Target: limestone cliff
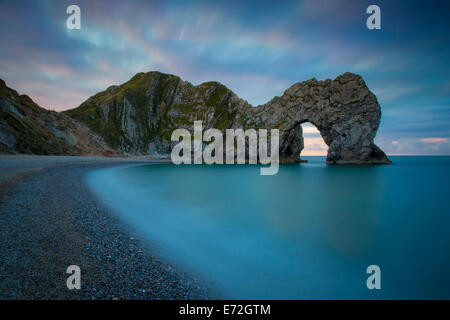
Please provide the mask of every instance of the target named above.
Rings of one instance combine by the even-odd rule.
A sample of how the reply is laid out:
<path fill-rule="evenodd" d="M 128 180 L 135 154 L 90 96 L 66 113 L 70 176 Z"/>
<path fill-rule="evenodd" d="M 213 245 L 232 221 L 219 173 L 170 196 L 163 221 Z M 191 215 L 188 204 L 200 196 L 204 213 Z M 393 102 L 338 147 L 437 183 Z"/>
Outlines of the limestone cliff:
<path fill-rule="evenodd" d="M 45 155 L 85 155 L 108 156 L 118 156 L 120 154 L 108 146 L 101 137 L 97 135 L 84 125 L 69 117 L 63 114 L 41 108 L 36 104 L 26 95 L 20 95 L 14 90 L 6 86 L 6 83 L 0 79 L 0 153 L 8 153 L 12 154 L 19 153 Z"/>
<path fill-rule="evenodd" d="M 77 108 L 63 113 L 85 124 L 100 136 L 112 147 L 124 154 L 137 155 L 169 155 L 173 144 L 170 139 L 173 130 L 179 128 L 192 130 L 193 120 L 202 120 L 204 128 L 216 128 L 223 131 L 228 128 L 262 128 L 269 129 L 276 128 L 280 130 L 280 158 L 282 162 L 300 162 L 300 154 L 303 148 L 301 123 L 310 122 L 317 127 L 329 148 L 327 162 L 333 164 L 353 163 L 358 164 L 366 164 L 390 163 L 385 154 L 373 142 L 380 122 L 381 110 L 376 98 L 369 90 L 361 77 L 347 72 L 333 80 L 318 81 L 314 79 L 295 84 L 285 91 L 281 97 L 276 97 L 266 104 L 254 107 L 244 100 L 239 98 L 230 90 L 218 82 L 208 82 L 196 86 L 175 76 L 157 72 L 137 73 L 131 80 L 119 86 L 113 86 L 91 97 Z"/>

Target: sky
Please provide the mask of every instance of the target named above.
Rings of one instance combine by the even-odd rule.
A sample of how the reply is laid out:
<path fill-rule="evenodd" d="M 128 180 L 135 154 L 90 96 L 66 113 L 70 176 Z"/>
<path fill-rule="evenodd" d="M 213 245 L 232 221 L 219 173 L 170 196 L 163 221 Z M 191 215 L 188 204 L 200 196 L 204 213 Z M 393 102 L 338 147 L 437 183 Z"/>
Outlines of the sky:
<path fill-rule="evenodd" d="M 376 94 L 382 110 L 381 124 L 375 141 L 387 154 L 450 154 L 450 5 L 443 1 L 358 0 L 248 1 L 188 1 L 130 1 L 28 0 L 10 1 L 0 0 L 0 77 L 11 87 L 23 94 L 27 94 L 42 107 L 58 111 L 76 107 L 92 95 L 112 85 L 125 82 L 138 72 L 157 71 L 174 74 L 195 84 L 213 80 L 223 83 L 239 96 L 256 106 L 282 94 L 291 85 L 314 77 L 319 80 L 332 79 L 345 72 L 353 72 L 361 75 L 372 92 Z M 303 155 L 326 154 L 327 147 L 314 127 L 308 124 L 304 126 L 305 148 Z M 381 30 L 370 30 L 365 26 L 368 15 L 365 10 L 372 3 L 381 8 Z M 68 30 L 66 8 L 74 3 L 81 8 L 81 30 Z"/>

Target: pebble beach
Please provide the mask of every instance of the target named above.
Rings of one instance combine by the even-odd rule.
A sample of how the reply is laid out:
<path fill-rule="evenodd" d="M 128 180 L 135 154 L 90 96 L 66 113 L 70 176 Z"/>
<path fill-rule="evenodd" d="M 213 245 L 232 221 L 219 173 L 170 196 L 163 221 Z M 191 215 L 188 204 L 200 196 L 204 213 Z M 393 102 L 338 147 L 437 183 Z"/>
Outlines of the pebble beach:
<path fill-rule="evenodd" d="M 102 206 L 83 180 L 85 173 L 95 169 L 133 163 L 140 161 L 149 163 L 153 160 L 11 155 L 1 155 L 0 160 L 0 299 L 205 299 L 216 298 L 220 296 L 207 284 L 155 255 L 151 244 L 140 239 L 134 235 L 132 228 Z M 81 290 L 69 290 L 65 284 L 69 275 L 65 272 L 69 265 L 78 265 L 81 270 Z"/>

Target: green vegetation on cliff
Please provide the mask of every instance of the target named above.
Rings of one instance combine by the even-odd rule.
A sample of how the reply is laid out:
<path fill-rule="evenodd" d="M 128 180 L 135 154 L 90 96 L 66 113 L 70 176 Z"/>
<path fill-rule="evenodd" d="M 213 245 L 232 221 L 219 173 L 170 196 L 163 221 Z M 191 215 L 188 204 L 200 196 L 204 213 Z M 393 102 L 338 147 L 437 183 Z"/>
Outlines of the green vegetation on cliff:
<path fill-rule="evenodd" d="M 36 104 L 26 95 L 19 95 L 15 90 L 8 88 L 3 80 L 0 80 L 0 152 L 7 153 L 46 154 L 52 155 L 69 154 L 76 154 L 78 150 L 66 142 L 63 138 L 59 137 L 52 132 L 53 121 L 56 116 L 54 112 L 43 109 Z"/>
<path fill-rule="evenodd" d="M 172 149 L 171 134 L 176 129 L 182 128 L 192 131 L 193 121 L 202 120 L 204 129 L 217 128 L 223 132 L 228 128 L 278 129 L 280 137 L 280 158 L 285 162 L 296 162 L 303 147 L 303 140 L 300 123 L 311 122 L 317 127 L 329 147 L 327 159 L 328 163 L 389 163 L 387 157 L 373 142 L 380 122 L 381 110 L 376 98 L 369 90 L 361 77 L 347 72 L 333 80 L 318 81 L 313 79 L 292 85 L 282 96 L 274 98 L 266 104 L 254 107 L 238 97 L 223 85 L 217 82 L 207 82 L 196 86 L 173 75 L 157 72 L 137 73 L 127 82 L 119 86 L 112 86 L 93 96 L 76 108 L 61 114 L 41 109 L 28 96 L 19 96 L 14 90 L 7 88 L 4 82 L 0 82 L 1 129 L 0 150 L 49 154 L 65 154 L 91 148 L 95 150 L 109 145 L 123 154 L 144 155 L 155 153 L 168 155 Z"/>
<path fill-rule="evenodd" d="M 88 129 L 68 116 L 63 114 L 41 108 L 26 95 L 20 95 L 14 90 L 7 87 L 5 82 L 0 79 L 0 153 L 17 153 L 47 155 L 90 155 L 117 156 L 119 154 L 110 148 L 103 140 L 101 136 L 98 136 Z"/>
<path fill-rule="evenodd" d="M 177 76 L 155 72 L 138 73 L 127 82 L 119 86 L 113 86 L 91 97 L 77 108 L 64 112 L 69 116 L 84 123 L 95 132 L 103 137 L 108 144 L 115 148 L 128 153 L 146 153 L 151 141 L 169 145 L 172 131 L 181 127 L 189 128 L 195 120 L 205 120 L 210 116 L 211 112 L 215 114 L 214 121 L 220 129 L 226 128 L 231 122 L 236 112 L 230 111 L 227 99 L 229 98 L 231 91 L 218 82 L 209 82 L 196 86 L 182 80 Z"/>
<path fill-rule="evenodd" d="M 143 145 L 147 144 L 157 131 L 157 125 L 149 119 L 154 118 L 160 113 L 166 114 L 168 110 L 163 110 L 172 103 L 171 99 L 176 88 L 181 78 L 171 75 L 164 74 L 157 72 L 150 72 L 148 73 L 138 73 L 127 82 L 119 86 L 113 86 L 91 97 L 77 108 L 66 111 L 66 114 L 84 123 L 95 132 L 102 136 L 109 145 L 116 149 L 122 149 L 126 152 L 131 152 L 134 147 L 134 143 L 126 131 L 132 128 L 137 131 L 133 133 L 139 134 Z M 134 124 L 145 121 L 147 125 L 136 126 Z M 157 106 L 162 106 L 161 110 L 158 110 Z M 143 152 L 147 147 L 142 147 Z"/>

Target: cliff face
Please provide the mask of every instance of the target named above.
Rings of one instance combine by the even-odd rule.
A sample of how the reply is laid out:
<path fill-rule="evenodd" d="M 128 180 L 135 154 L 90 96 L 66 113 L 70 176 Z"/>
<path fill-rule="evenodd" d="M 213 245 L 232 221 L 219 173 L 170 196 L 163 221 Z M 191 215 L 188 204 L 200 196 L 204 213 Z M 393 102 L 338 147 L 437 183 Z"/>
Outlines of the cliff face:
<path fill-rule="evenodd" d="M 287 163 L 300 161 L 300 154 L 304 146 L 301 124 L 309 121 L 317 127 L 329 148 L 327 163 L 390 163 L 385 154 L 373 142 L 380 122 L 381 110 L 376 98 L 369 90 L 360 76 L 348 73 L 342 75 L 333 80 L 318 81 L 314 79 L 295 84 L 285 91 L 281 97 L 276 97 L 264 105 L 253 107 L 220 83 L 209 82 L 196 86 L 175 76 L 156 72 L 138 73 L 129 81 L 119 86 L 113 86 L 91 97 L 77 108 L 61 113 L 42 109 L 26 95 L 20 95 L 0 80 L 0 152 L 67 155 L 102 155 L 106 156 L 135 155 L 168 156 L 175 142 L 171 142 L 171 135 L 174 129 L 182 128 L 192 131 L 194 120 L 203 120 L 203 129 L 216 128 L 225 133 L 225 129 L 280 129 L 280 161 Z"/>
<path fill-rule="evenodd" d="M 128 82 L 119 86 L 113 86 L 91 97 L 77 108 L 63 113 L 85 124 L 105 140 L 109 145 L 122 153 L 136 155 L 169 155 L 174 144 L 170 140 L 172 131 L 179 128 L 184 128 L 192 131 L 193 121 L 202 120 L 204 129 L 216 128 L 224 132 L 228 128 L 258 129 L 264 128 L 269 130 L 275 128 L 280 130 L 280 161 L 285 162 L 298 162 L 303 143 L 301 124 L 309 121 L 317 127 L 329 149 L 327 159 L 327 163 L 390 163 L 385 154 L 373 142 L 380 122 L 381 110 L 376 98 L 369 90 L 360 76 L 348 73 L 342 75 L 333 80 L 318 81 L 314 79 L 294 84 L 280 97 L 276 97 L 264 105 L 253 107 L 244 100 L 240 99 L 229 89 L 217 82 L 210 82 L 195 86 L 175 76 L 156 72 L 138 73 Z"/>
<path fill-rule="evenodd" d="M 7 87 L 4 81 L 0 79 L 0 153 L 8 153 L 12 154 L 19 153 L 45 155 L 97 155 L 99 156 L 120 155 L 106 144 L 101 137 L 97 135 L 84 125 L 63 114 L 41 108 L 36 104 L 26 95 L 20 95 L 14 90 Z"/>
<path fill-rule="evenodd" d="M 309 122 L 316 126 L 328 147 L 327 163 L 335 164 L 339 163 L 343 164 L 348 163 L 362 164 L 367 163 L 391 163 L 386 156 L 374 143 L 381 116 L 381 110 L 376 98 L 369 90 L 361 77 L 350 73 L 346 73 L 333 80 L 318 81 L 314 79 L 295 84 L 285 91 L 281 97 L 276 97 L 266 104 L 249 112 L 253 115 L 263 115 L 268 118 L 263 125 L 270 127 L 280 126 L 280 154 L 286 159 L 296 160 L 303 147 L 303 142 L 300 123 Z"/>

